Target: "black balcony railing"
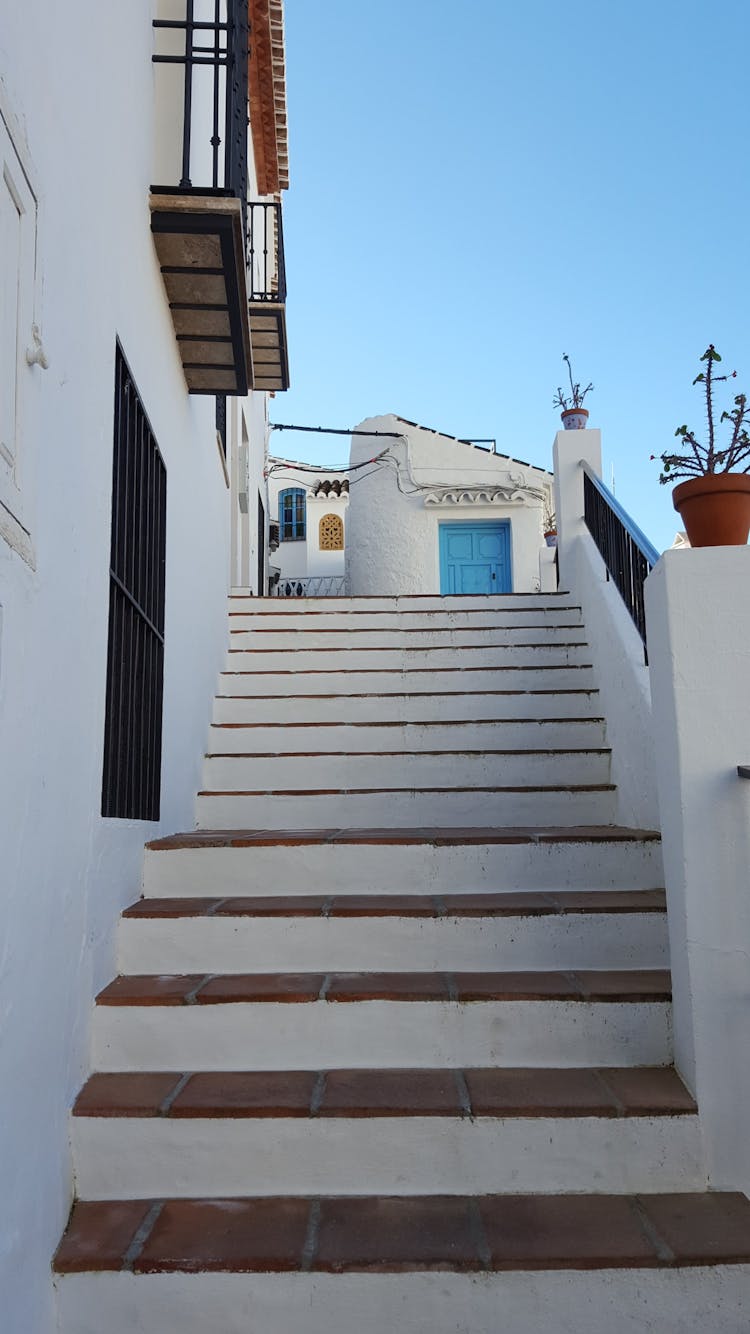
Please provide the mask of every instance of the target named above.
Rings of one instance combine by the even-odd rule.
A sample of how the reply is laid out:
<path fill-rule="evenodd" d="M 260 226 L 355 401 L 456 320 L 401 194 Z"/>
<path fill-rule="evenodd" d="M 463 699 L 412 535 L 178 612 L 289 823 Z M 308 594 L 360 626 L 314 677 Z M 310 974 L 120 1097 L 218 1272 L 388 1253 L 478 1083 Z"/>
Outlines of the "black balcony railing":
<path fill-rule="evenodd" d="M 153 25 L 162 44 L 170 49 L 154 52 L 153 61 L 158 65 L 183 67 L 181 110 L 181 173 L 178 181 L 153 187 L 154 194 L 187 193 L 228 195 L 240 199 L 245 229 L 248 168 L 248 0 L 184 0 L 184 18 L 155 18 Z"/>
<path fill-rule="evenodd" d="M 584 517 L 586 525 L 604 561 L 608 578 L 612 579 L 621 595 L 642 639 L 647 657 L 644 587 L 646 578 L 659 559 L 659 554 L 593 470 L 584 461 Z"/>
<path fill-rule="evenodd" d="M 274 201 L 255 201 L 248 205 L 248 294 L 250 302 L 263 302 L 284 304 L 286 300 L 286 281 L 281 204 Z"/>

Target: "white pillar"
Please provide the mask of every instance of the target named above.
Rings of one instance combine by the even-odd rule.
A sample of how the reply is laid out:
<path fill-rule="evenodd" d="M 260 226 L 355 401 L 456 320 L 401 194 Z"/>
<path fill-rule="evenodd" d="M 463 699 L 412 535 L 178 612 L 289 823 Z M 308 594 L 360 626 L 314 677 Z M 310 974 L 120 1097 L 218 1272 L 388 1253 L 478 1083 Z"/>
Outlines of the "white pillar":
<path fill-rule="evenodd" d="M 750 764 L 750 548 L 726 547 L 667 551 L 646 581 L 646 603 L 657 776 L 667 892 L 674 1003 L 675 1063 L 697 1096 L 704 1129 L 711 1186 L 750 1190 L 750 796 L 750 782 L 737 776 L 737 764 Z"/>
<path fill-rule="evenodd" d="M 584 530 L 583 517 L 583 473 L 579 463 L 585 459 L 597 475 L 601 477 L 601 431 L 593 429 L 573 431 L 557 431 L 553 447 L 555 490 L 555 501 L 560 588 L 566 590 L 570 589 L 574 574 L 571 561 L 572 545 Z"/>

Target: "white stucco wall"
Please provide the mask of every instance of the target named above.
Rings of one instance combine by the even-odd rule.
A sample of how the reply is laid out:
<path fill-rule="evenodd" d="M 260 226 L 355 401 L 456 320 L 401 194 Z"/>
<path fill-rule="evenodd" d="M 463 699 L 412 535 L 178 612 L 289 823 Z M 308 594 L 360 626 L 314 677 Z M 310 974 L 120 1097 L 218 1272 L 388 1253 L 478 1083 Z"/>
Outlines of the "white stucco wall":
<path fill-rule="evenodd" d="M 659 811 L 654 758 L 654 724 L 652 714 L 650 680 L 641 639 L 613 581 L 607 581 L 605 565 L 585 524 L 582 459 L 586 461 L 597 475 L 601 475 L 601 433 L 597 430 L 557 432 L 553 446 L 560 577 L 560 587 L 580 601 L 600 694 L 602 712 L 607 720 L 607 741 L 612 747 L 612 781 L 617 785 L 618 823 L 641 828 L 659 828 Z"/>
<path fill-rule="evenodd" d="M 507 520 L 511 523 L 512 578 L 513 592 L 531 592 L 539 589 L 539 548 L 543 544 L 541 491 L 551 486 L 551 474 L 525 464 L 495 456 L 432 431 L 410 425 L 392 414 L 366 419 L 356 430 L 395 432 L 399 439 L 352 434 L 350 460 L 356 465 L 386 450 L 394 462 L 368 472 L 363 468 L 351 492 L 346 543 L 347 586 L 352 595 L 436 594 L 440 592 L 439 524 Z M 482 488 L 506 488 L 515 499 L 494 503 L 478 500 L 425 505 L 425 495 L 447 487 L 465 491 Z"/>
<path fill-rule="evenodd" d="M 750 548 L 726 547 L 666 551 L 646 582 L 646 608 L 651 664 L 657 771 L 661 814 L 673 992 L 676 1065 L 697 1096 L 705 1141 L 710 1184 L 713 1188 L 750 1191 L 750 1140 L 747 1129 L 750 1106 L 750 1066 L 747 1059 L 750 982 L 750 781 L 738 777 L 737 765 L 750 765 L 750 710 L 747 703 L 750 674 Z"/>
<path fill-rule="evenodd" d="M 27 6 L 0 0 L 0 97 L 16 118 L 39 192 L 37 318 L 50 365 L 22 373 L 25 518 L 30 531 L 31 565 L 0 539 L 0 1062 L 1 1326 L 11 1334 L 52 1334 L 55 1322 L 49 1261 L 63 1229 L 72 1192 L 68 1139 L 68 1109 L 87 1072 L 92 997 L 115 973 L 113 935 L 119 911 L 139 893 L 144 841 L 161 833 L 191 827 L 213 694 L 226 643 L 226 591 L 230 574 L 230 498 L 216 443 L 213 399 L 188 397 L 149 225 L 148 190 L 152 177 L 152 4 L 147 0 L 118 5 L 91 0 L 49 7 L 32 22 Z M 115 335 L 119 335 L 166 463 L 168 499 L 162 816 L 159 825 L 100 818 L 107 643 Z"/>
<path fill-rule="evenodd" d="M 319 526 L 321 518 L 328 514 L 337 514 L 343 521 L 345 542 L 348 522 L 349 494 L 314 495 L 315 484 L 322 479 L 332 480 L 341 474 L 328 473 L 324 470 L 316 471 L 296 470 L 291 464 L 278 471 L 272 471 L 268 480 L 270 518 L 279 520 L 279 494 L 286 489 L 298 487 L 306 491 L 306 531 L 304 540 L 281 541 L 278 550 L 272 554 L 271 563 L 280 570 L 280 580 L 314 576 L 337 577 L 345 575 L 345 550 L 335 551 L 321 550 L 319 543 Z"/>

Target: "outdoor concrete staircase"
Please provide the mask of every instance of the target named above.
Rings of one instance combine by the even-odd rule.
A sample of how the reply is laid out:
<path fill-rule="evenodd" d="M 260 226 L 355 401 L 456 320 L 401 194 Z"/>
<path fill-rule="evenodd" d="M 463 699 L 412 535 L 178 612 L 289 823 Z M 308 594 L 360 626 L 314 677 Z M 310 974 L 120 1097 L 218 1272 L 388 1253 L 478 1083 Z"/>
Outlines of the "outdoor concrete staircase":
<path fill-rule="evenodd" d="M 78 1197 L 56 1258 L 61 1334 L 467 1334 L 685 1333 L 736 1334 L 747 1328 L 750 1285 L 750 1205 L 743 1195 L 708 1192 L 696 1106 L 672 1068 L 666 921 L 658 834 L 617 828 L 604 722 L 580 610 L 564 595 L 272 602 L 236 596 L 230 602 L 231 647 L 216 703 L 195 832 L 153 842 L 145 852 L 144 896 L 122 916 L 118 978 L 97 997 L 92 1074 L 75 1104 L 72 1135 Z"/>

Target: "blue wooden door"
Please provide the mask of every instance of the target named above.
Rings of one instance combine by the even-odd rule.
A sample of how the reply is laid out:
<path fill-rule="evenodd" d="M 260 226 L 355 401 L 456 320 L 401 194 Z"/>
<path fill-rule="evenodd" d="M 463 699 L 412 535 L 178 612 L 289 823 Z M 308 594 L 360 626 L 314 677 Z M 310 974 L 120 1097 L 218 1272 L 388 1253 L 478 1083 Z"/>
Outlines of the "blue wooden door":
<path fill-rule="evenodd" d="M 496 522 L 439 524 L 440 594 L 484 594 L 507 593 L 512 591 L 510 540 L 510 520 Z"/>

